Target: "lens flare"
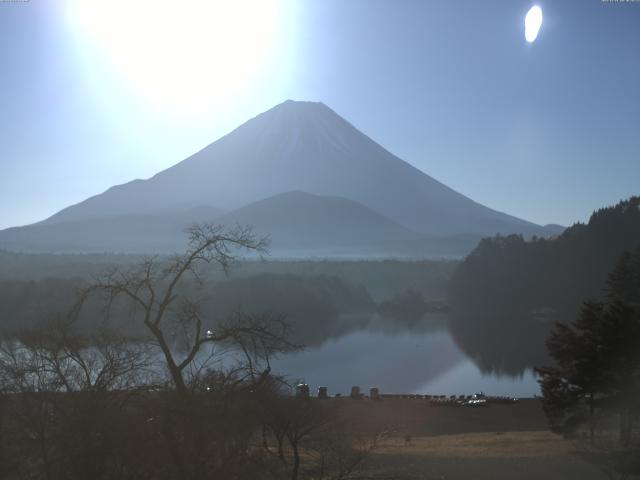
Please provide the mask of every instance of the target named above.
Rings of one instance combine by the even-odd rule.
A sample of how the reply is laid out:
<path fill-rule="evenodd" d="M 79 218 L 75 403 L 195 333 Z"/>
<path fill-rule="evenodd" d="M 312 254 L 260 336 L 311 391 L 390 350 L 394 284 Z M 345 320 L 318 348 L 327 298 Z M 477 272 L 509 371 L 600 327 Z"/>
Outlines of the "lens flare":
<path fill-rule="evenodd" d="M 535 41 L 539 33 L 543 20 L 542 10 L 539 6 L 535 5 L 528 12 L 525 18 L 525 38 L 527 42 L 532 43 Z"/>

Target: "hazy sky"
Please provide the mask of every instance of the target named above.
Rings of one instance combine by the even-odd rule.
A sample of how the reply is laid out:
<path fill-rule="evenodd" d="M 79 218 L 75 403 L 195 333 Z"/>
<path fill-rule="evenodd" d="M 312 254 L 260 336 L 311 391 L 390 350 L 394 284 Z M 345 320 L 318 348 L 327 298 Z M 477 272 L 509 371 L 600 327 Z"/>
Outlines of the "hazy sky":
<path fill-rule="evenodd" d="M 239 2 L 136 1 L 33 0 L 22 3 L 0 2 L 0 228 L 38 221 L 71 204 L 135 178 L 146 178 L 204 147 L 246 120 L 288 98 L 324 102 L 387 149 L 460 192 L 485 205 L 539 223 L 569 223 L 587 219 L 592 210 L 640 192 L 640 2 L 620 3 L 597 0 L 546 0 L 538 2 L 545 18 L 538 39 L 531 45 L 524 38 L 524 16 L 534 2 L 517 0 L 492 1 L 315 0 Z"/>

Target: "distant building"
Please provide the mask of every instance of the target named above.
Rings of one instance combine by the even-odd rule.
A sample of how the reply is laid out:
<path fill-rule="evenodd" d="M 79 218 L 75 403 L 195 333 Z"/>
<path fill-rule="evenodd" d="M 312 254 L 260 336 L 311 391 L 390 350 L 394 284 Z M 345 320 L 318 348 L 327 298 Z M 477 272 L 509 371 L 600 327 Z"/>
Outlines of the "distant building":
<path fill-rule="evenodd" d="M 352 386 L 351 391 L 351 395 L 350 393 L 351 398 L 358 399 L 360 399 L 362 395 L 361 396 L 360 387 L 358 386 Z"/>
<path fill-rule="evenodd" d="M 310 392 L 308 384 L 301 383 L 296 386 L 295 395 L 298 398 L 309 398 L 309 392 Z"/>
<path fill-rule="evenodd" d="M 319 399 L 328 399 L 328 389 L 326 386 L 322 386 L 318 388 L 318 392 L 317 395 Z"/>

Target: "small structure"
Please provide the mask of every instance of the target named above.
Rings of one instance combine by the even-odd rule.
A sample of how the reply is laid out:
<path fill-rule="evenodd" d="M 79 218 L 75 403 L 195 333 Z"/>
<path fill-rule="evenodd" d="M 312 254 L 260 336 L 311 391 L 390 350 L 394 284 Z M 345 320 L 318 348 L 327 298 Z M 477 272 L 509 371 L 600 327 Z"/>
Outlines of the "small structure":
<path fill-rule="evenodd" d="M 375 387 L 371 387 L 373 388 L 370 388 L 370 395 L 369 395 L 371 400 L 376 400 L 376 401 L 381 399 L 379 391 L 379 388 Z"/>
<path fill-rule="evenodd" d="M 320 386 L 322 387 L 318 387 L 318 390 L 317 395 L 318 399 L 328 399 L 328 388 L 325 386 Z"/>
<path fill-rule="evenodd" d="M 483 392 L 477 393 L 473 395 L 471 399 L 464 402 L 463 405 L 468 406 L 476 407 L 485 406 L 487 405 L 487 399 Z"/>
<path fill-rule="evenodd" d="M 360 387 L 358 386 L 352 386 L 351 391 L 350 397 L 354 399 L 361 399 L 362 396 L 360 391 Z"/>
<path fill-rule="evenodd" d="M 295 394 L 296 398 L 300 398 L 307 399 L 309 398 L 309 392 L 310 392 L 308 384 L 301 383 L 296 386 Z"/>

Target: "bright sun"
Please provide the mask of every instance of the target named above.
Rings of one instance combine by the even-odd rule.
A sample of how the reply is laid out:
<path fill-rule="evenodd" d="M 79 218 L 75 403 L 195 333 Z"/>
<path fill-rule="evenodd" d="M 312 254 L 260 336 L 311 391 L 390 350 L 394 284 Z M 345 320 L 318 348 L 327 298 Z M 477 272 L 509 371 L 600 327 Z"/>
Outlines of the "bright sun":
<path fill-rule="evenodd" d="M 277 0 L 231 0 L 227 1 L 209 0 L 111 0 L 107 1 L 69 0 L 67 13 L 84 49 L 105 57 L 117 75 L 121 76 L 131 88 L 155 104 L 183 110 L 202 110 L 222 100 L 227 100 L 242 93 L 256 77 L 268 61 L 277 27 Z"/>

